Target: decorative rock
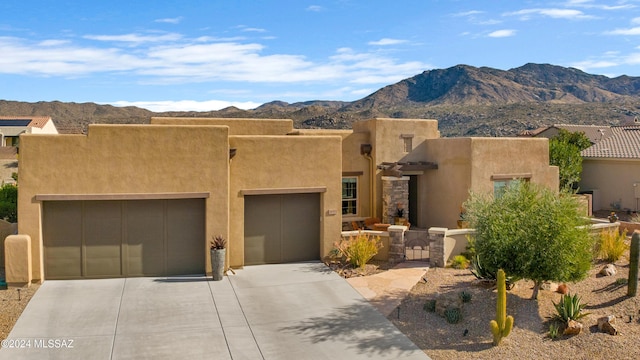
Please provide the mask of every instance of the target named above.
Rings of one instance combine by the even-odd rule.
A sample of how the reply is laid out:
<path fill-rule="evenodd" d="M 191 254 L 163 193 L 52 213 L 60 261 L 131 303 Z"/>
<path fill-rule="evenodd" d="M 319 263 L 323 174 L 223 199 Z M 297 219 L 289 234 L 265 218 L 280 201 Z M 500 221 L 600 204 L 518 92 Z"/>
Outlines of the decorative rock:
<path fill-rule="evenodd" d="M 567 324 L 567 326 L 563 333 L 563 335 L 578 335 L 581 331 L 583 327 L 583 325 L 582 324 L 578 322 L 573 320 L 569 320 Z"/>
<path fill-rule="evenodd" d="M 557 291 L 558 287 L 558 284 L 553 282 L 545 282 L 541 284 L 540 288 L 543 290 L 547 290 L 553 292 Z"/>
<path fill-rule="evenodd" d="M 601 275 L 606 276 L 612 276 L 616 275 L 617 271 L 615 265 L 613 264 L 607 264 L 600 272 Z"/>
<path fill-rule="evenodd" d="M 557 293 L 563 294 L 567 294 L 568 292 L 568 288 L 566 284 L 559 284 L 556 290 Z"/>
<path fill-rule="evenodd" d="M 436 313 L 444 318 L 445 311 L 450 308 L 457 308 L 462 309 L 462 301 L 456 292 L 455 294 L 450 294 L 439 296 L 436 300 Z"/>
<path fill-rule="evenodd" d="M 615 323 L 615 317 L 614 315 L 610 315 L 608 316 L 602 317 L 598 319 L 597 324 L 598 322 L 598 329 L 602 332 L 607 333 L 611 335 L 617 335 L 619 334 L 618 330 L 612 325 Z"/>

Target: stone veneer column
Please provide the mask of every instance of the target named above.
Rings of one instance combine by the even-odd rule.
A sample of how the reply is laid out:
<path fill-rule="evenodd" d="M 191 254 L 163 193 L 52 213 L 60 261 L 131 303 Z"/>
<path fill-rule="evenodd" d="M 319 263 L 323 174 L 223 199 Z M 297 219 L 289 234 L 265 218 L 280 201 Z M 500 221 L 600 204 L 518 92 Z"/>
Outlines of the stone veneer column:
<path fill-rule="evenodd" d="M 388 253 L 389 261 L 393 263 L 397 263 L 405 261 L 405 254 L 404 233 L 408 230 L 406 226 L 391 225 L 387 230 L 389 234 L 389 249 Z"/>
<path fill-rule="evenodd" d="M 404 218 L 409 219 L 409 177 L 406 176 L 402 177 L 382 176 L 382 199 L 383 217 L 382 221 L 393 225 L 396 214 L 396 211 L 399 205 L 404 209 Z"/>
<path fill-rule="evenodd" d="M 431 267 L 445 267 L 446 263 L 445 256 L 445 237 L 447 228 L 432 227 L 428 229 L 430 242 L 429 245 L 429 259 Z"/>

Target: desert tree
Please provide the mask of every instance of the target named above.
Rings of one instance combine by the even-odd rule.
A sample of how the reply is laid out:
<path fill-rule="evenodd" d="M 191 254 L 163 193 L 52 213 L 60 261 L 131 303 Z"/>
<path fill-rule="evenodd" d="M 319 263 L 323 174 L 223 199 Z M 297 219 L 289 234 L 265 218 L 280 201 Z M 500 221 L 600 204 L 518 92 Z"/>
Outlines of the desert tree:
<path fill-rule="evenodd" d="M 590 141 L 583 132 L 570 132 L 564 129 L 560 129 L 558 135 L 549 140 L 549 155 L 550 165 L 558 166 L 559 170 L 559 178 L 560 188 L 567 191 L 571 191 L 575 189 L 580 180 L 582 169 L 582 159 L 580 152 L 592 145 Z"/>
<path fill-rule="evenodd" d="M 557 192 L 526 182 L 512 181 L 498 197 L 491 194 L 471 193 L 464 206 L 467 210 L 466 217 L 472 228 L 476 229 L 475 242 L 475 249 L 484 267 L 493 272 L 503 268 L 507 276 L 529 279 L 535 282 L 532 299 L 536 299 L 541 284 L 546 281 L 576 282 L 585 278 L 591 265 L 593 241 L 589 234 L 588 219 L 583 217 L 577 200 L 567 192 Z"/>

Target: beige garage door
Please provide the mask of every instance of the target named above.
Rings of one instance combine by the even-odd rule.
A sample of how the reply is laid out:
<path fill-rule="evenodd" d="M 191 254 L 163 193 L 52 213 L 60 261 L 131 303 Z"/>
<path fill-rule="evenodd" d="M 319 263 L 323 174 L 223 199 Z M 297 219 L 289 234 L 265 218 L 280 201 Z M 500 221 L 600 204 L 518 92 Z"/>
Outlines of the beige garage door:
<path fill-rule="evenodd" d="M 101 278 L 135 276 L 152 276 L 198 274 L 204 273 L 205 265 L 205 203 L 204 199 L 174 199 L 170 200 L 80 201 L 43 201 L 43 231 L 45 279 Z"/>
<path fill-rule="evenodd" d="M 244 229 L 245 237 L 244 241 L 245 261 L 246 265 L 316 260 L 320 259 L 320 194 L 316 193 L 306 194 L 262 195 L 245 196 L 245 224 Z"/>

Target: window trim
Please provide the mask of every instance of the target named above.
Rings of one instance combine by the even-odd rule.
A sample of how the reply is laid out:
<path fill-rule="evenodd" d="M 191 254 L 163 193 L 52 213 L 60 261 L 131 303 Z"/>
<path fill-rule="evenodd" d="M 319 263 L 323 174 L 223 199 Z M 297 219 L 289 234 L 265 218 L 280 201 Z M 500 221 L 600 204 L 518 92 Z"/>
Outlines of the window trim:
<path fill-rule="evenodd" d="M 354 216 L 358 216 L 359 212 L 359 176 L 342 176 L 342 180 L 341 210 L 342 216 L 347 217 Z M 355 190 L 354 188 L 355 193 L 353 198 L 344 198 L 344 185 L 348 183 L 343 180 L 350 179 L 356 180 L 352 183 L 355 184 Z M 353 213 L 345 213 L 344 211 L 349 208 L 353 208 Z M 354 202 L 353 206 L 344 206 L 345 202 Z"/>

